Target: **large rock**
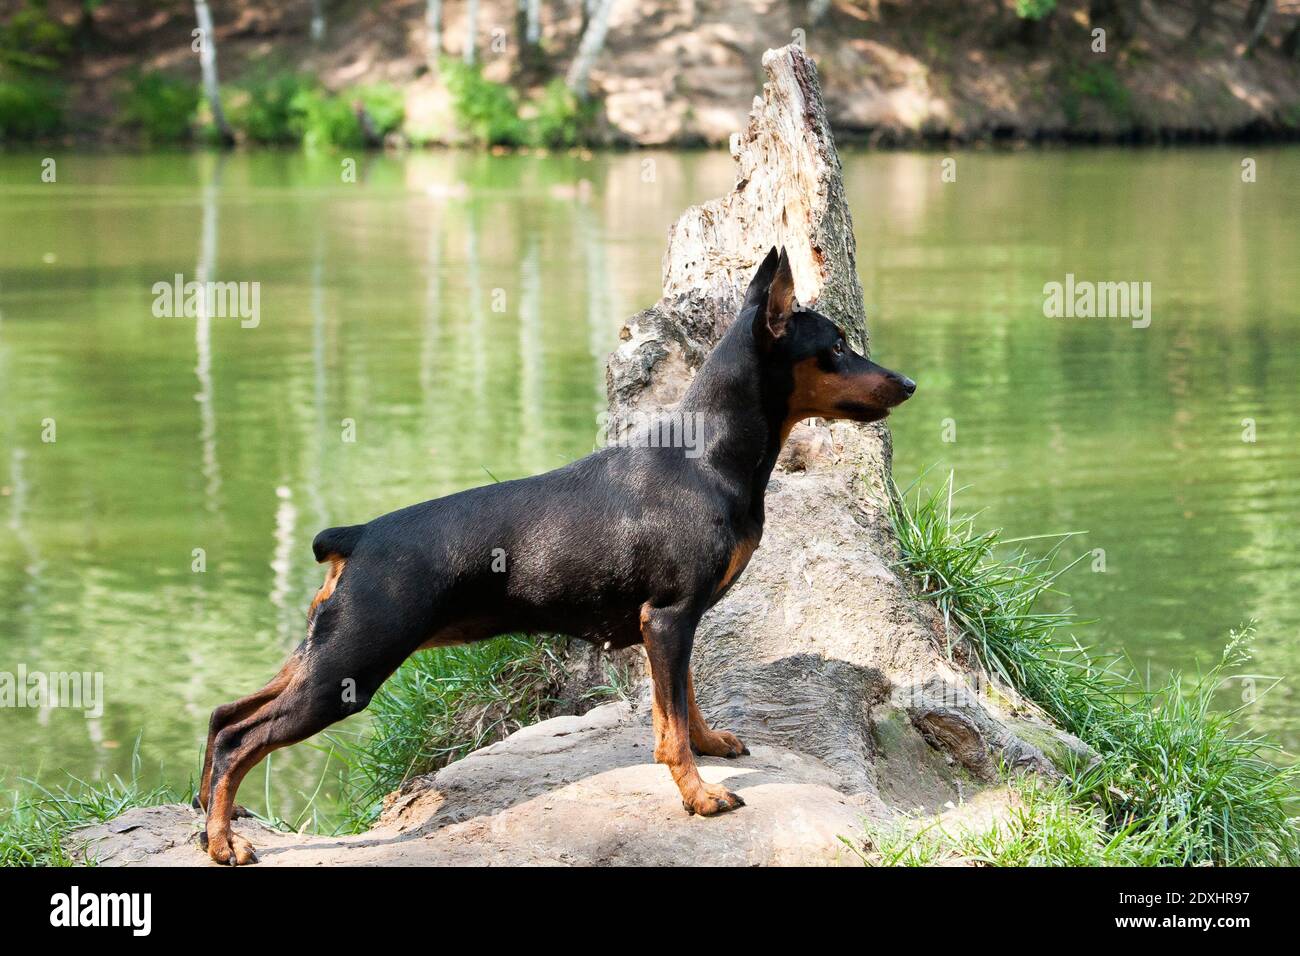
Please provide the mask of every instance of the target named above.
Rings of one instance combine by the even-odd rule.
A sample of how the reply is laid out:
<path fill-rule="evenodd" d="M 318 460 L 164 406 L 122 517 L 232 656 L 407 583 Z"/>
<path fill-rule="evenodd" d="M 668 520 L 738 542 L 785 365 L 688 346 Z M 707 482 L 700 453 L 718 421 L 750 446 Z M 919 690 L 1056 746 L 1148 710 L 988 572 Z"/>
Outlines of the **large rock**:
<path fill-rule="evenodd" d="M 736 761 L 703 757 L 699 769 L 708 782 L 724 782 L 747 800 L 744 811 L 707 819 L 684 814 L 676 787 L 662 767 L 652 762 L 648 706 L 623 702 L 604 705 L 580 717 L 558 717 L 527 728 L 391 795 L 379 824 L 363 836 L 327 837 L 284 833 L 249 820 L 236 821 L 235 830 L 256 843 L 262 866 L 365 865 L 836 865 L 857 861 L 841 838 L 856 839 L 866 817 L 880 818 L 887 810 L 870 795 L 845 793 L 839 775 L 816 759 L 781 747 L 754 746 L 750 757 Z M 71 842 L 77 857 L 106 866 L 216 866 L 195 845 L 202 817 L 185 805 L 134 809 L 111 822 L 79 831 Z M 925 805 L 947 791 L 952 774 L 928 755 L 899 752 L 919 781 L 914 794 Z M 932 807 L 959 826 L 974 805 L 991 821 L 1006 805 L 1006 792 L 999 789 L 959 808 Z"/>

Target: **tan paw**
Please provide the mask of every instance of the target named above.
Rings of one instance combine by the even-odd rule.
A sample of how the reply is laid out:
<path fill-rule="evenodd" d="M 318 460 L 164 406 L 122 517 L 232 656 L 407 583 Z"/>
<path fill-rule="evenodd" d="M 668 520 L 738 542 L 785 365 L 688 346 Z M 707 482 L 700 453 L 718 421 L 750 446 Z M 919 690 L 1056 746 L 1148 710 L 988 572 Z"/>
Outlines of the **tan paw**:
<path fill-rule="evenodd" d="M 257 863 L 258 859 L 251 843 L 246 839 L 229 829 L 207 839 L 207 853 L 213 861 L 224 865 L 239 866 Z"/>
<path fill-rule="evenodd" d="M 701 784 L 690 796 L 683 799 L 683 805 L 688 813 L 704 816 L 711 816 L 730 811 L 745 805 L 744 799 L 720 785 L 710 784 Z"/>
<path fill-rule="evenodd" d="M 749 750 L 738 737 L 729 731 L 721 730 L 711 730 L 701 735 L 692 737 L 691 744 L 697 754 L 704 755 L 731 758 L 749 754 Z"/>

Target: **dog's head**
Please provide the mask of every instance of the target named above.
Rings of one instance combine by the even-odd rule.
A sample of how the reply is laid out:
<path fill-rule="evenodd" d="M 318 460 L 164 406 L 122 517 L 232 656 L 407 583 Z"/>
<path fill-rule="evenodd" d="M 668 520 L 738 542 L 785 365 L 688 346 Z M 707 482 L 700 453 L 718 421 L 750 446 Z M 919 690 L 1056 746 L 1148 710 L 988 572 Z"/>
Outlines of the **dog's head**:
<path fill-rule="evenodd" d="M 891 409 L 907 400 L 917 388 L 911 379 L 883 367 L 854 351 L 839 328 L 827 317 L 814 311 L 799 309 L 794 297 L 794 282 L 786 250 L 773 248 L 759 267 L 747 291 L 739 320 L 750 322 L 755 343 L 766 375 L 781 389 L 788 389 L 787 421 L 793 422 L 814 417 L 871 422 L 885 418 Z"/>

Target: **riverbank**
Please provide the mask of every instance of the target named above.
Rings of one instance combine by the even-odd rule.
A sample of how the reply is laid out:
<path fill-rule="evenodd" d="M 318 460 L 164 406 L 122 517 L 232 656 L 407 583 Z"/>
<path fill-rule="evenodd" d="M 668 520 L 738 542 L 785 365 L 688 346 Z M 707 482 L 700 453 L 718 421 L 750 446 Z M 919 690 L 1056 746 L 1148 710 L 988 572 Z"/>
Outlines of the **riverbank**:
<path fill-rule="evenodd" d="M 243 143 L 290 142 L 351 147 L 388 145 L 603 146 L 721 145 L 744 123 L 762 50 L 796 38 L 817 61 L 828 112 L 839 141 L 892 145 L 981 142 L 1184 142 L 1297 138 L 1300 133 L 1300 16 L 1278 13 L 1265 22 L 1256 41 L 1247 3 L 1162 2 L 1142 4 L 1136 14 L 1111 13 L 1124 5 L 1072 0 L 1056 3 L 964 2 L 774 5 L 761 0 L 707 0 L 684 9 L 666 0 L 613 0 L 604 39 L 580 85 L 574 78 L 574 60 L 591 23 L 583 4 L 537 4 L 536 42 L 528 42 L 527 15 L 514 0 L 481 0 L 472 31 L 465 2 L 441 4 L 439 55 L 431 55 L 424 0 L 404 0 L 330 10 L 316 34 L 308 1 L 267 8 L 241 0 L 214 11 L 215 50 L 230 132 Z M 62 144 L 192 142 L 218 137 L 210 107 L 200 92 L 192 5 L 109 0 L 90 9 L 79 3 L 8 0 L 0 5 L 0 141 L 44 140 Z M 476 63 L 465 66 L 466 38 L 473 34 Z"/>

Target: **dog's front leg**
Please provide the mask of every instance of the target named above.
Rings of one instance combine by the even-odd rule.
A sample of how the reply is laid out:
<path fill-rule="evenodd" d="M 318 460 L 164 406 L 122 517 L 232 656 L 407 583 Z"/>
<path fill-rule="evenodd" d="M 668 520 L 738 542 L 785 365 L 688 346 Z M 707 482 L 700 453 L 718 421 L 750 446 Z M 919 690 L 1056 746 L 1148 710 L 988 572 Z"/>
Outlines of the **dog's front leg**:
<path fill-rule="evenodd" d="M 689 733 L 691 746 L 697 754 L 724 757 L 729 759 L 749 754 L 749 750 L 737 736 L 729 731 L 710 728 L 696 702 L 692 671 L 688 668 L 687 684 Z"/>
<path fill-rule="evenodd" d="M 650 664 L 653 686 L 653 714 L 656 744 L 655 757 L 658 762 L 666 764 L 679 788 L 687 812 L 708 816 L 724 812 L 745 805 L 742 799 L 722 786 L 706 783 L 700 778 L 691 747 L 689 723 L 691 705 L 689 662 L 698 615 L 684 607 L 654 608 L 648 602 L 641 611 L 641 631 Z"/>

